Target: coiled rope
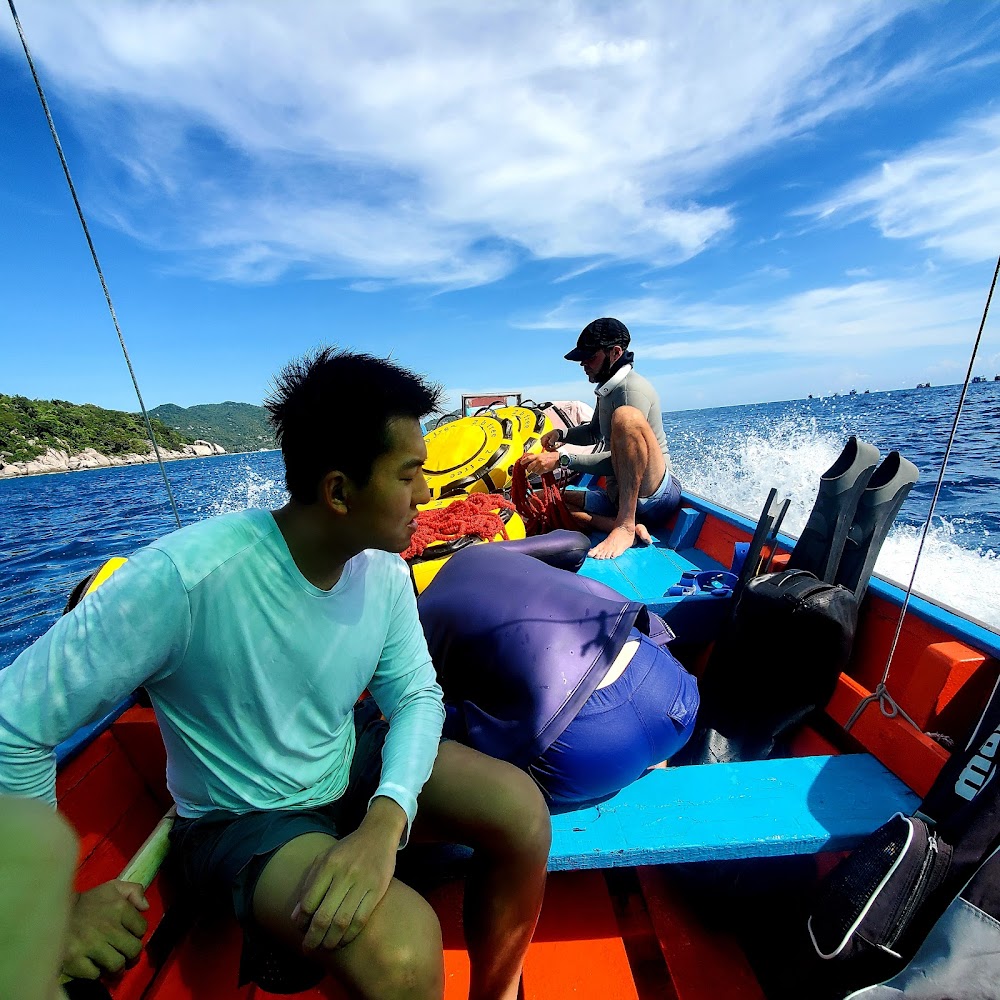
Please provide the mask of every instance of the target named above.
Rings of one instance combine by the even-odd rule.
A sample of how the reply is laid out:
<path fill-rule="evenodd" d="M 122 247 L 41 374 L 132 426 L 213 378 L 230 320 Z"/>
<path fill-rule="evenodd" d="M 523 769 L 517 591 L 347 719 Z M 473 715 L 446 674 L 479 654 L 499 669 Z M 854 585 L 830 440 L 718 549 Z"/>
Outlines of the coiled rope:
<path fill-rule="evenodd" d="M 512 468 L 511 499 L 525 523 L 526 533 L 530 536 L 544 533 L 561 528 L 579 530 L 567 507 L 551 473 L 541 475 L 541 491 L 532 489 L 523 466 L 519 460 Z"/>
<path fill-rule="evenodd" d="M 478 535 L 483 541 L 492 540 L 499 534 L 505 539 L 509 538 L 503 519 L 497 510 L 515 510 L 515 505 L 501 495 L 477 493 L 456 500 L 442 508 L 420 511 L 416 517 L 417 527 L 409 546 L 401 555 L 406 561 L 423 555 L 428 546 L 441 541 L 453 541 L 468 535 Z"/>
<path fill-rule="evenodd" d="M 180 528 L 181 521 L 148 413 L 141 394 L 135 372 L 124 339 L 112 300 L 89 229 L 67 162 L 44 91 L 28 46 L 13 0 L 7 0 L 58 155 L 101 285 L 135 391 L 168 496 L 175 521 Z"/>

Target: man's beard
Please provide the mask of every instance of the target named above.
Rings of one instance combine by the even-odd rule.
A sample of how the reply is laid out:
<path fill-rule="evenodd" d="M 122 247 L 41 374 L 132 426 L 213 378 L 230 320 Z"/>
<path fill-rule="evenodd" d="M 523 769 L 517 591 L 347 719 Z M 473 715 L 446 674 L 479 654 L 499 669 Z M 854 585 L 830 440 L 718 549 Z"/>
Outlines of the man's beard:
<path fill-rule="evenodd" d="M 601 384 L 609 378 L 612 366 L 610 358 L 606 356 L 603 364 L 599 370 L 588 376 L 589 381 L 596 384 Z"/>

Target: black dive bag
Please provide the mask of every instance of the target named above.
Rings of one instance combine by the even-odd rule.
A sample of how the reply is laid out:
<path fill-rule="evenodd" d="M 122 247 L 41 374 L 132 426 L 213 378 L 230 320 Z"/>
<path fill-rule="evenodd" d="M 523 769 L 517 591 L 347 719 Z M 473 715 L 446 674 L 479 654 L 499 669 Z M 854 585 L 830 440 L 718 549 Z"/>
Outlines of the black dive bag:
<path fill-rule="evenodd" d="M 924 947 L 933 928 L 940 949 L 943 932 L 954 924 L 954 914 L 945 920 L 959 894 L 968 897 L 968 885 L 975 884 L 985 913 L 1000 908 L 1000 860 L 984 866 L 1000 845 L 1000 783 L 994 779 L 1000 758 L 1000 681 L 965 746 L 955 748 L 915 815 L 908 818 L 898 814 L 867 838 L 823 880 L 811 908 L 807 926 L 814 951 L 822 959 L 837 959 L 831 978 L 839 984 L 839 993 L 897 975 Z M 966 947 L 965 941 L 945 942 L 955 956 Z M 1000 934 L 995 946 L 996 978 L 1000 982 Z"/>
<path fill-rule="evenodd" d="M 733 618 L 717 640 L 699 684 L 701 703 L 698 728 L 688 744 L 670 761 L 679 765 L 766 759 L 779 739 L 832 696 L 839 674 L 847 666 L 857 625 L 858 605 L 854 594 L 844 587 L 822 582 L 806 570 L 786 570 L 753 578 L 742 592 Z"/>

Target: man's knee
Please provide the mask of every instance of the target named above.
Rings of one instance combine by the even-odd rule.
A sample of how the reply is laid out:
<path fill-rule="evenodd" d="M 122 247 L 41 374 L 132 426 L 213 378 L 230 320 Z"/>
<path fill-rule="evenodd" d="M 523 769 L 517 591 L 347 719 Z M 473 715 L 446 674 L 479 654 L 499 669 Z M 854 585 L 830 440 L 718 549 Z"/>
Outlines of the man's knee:
<path fill-rule="evenodd" d="M 642 434 L 642 425 L 648 425 L 646 418 L 638 408 L 626 404 L 618 407 L 613 411 L 611 421 L 611 433 L 628 434 Z"/>
<path fill-rule="evenodd" d="M 436 915 L 427 902 L 405 890 L 403 896 L 393 901 L 405 904 L 389 920 L 369 924 L 356 941 L 349 946 L 352 951 L 363 949 L 349 959 L 350 977 L 356 989 L 362 996 L 371 1000 L 437 1000 L 443 996 L 444 983 L 442 935 Z M 332 950 L 320 956 L 328 965 L 335 978 L 343 974 L 342 951 Z"/>
<path fill-rule="evenodd" d="M 404 932 L 371 951 L 371 997 L 381 1000 L 401 1000 L 405 998 L 437 998 L 443 995 L 444 978 L 443 965 L 443 946 L 438 921 L 429 906 L 423 918 L 416 921 L 408 920 Z"/>
<path fill-rule="evenodd" d="M 533 780 L 524 772 L 512 767 L 509 780 L 504 784 L 502 799 L 496 813 L 504 848 L 532 860 L 543 862 L 547 860 L 551 842 L 551 822 L 549 810 L 541 792 Z"/>

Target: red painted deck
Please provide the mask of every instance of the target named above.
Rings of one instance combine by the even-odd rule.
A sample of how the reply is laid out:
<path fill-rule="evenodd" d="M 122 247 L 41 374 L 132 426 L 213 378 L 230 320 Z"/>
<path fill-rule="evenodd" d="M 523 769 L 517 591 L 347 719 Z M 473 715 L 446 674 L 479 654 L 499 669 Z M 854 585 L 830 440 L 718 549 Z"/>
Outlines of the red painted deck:
<path fill-rule="evenodd" d="M 737 940 L 726 931 L 706 929 L 665 868 L 609 870 L 552 874 L 540 923 L 525 964 L 523 990 L 524 1000 L 645 1000 L 649 998 L 759 1000 L 765 996 Z M 84 889 L 116 876 L 170 804 L 164 788 L 164 752 L 152 711 L 135 706 L 60 771 L 58 782 L 60 807 L 80 835 L 82 857 L 77 886 Z M 948 755 L 940 744 L 899 719 L 887 718 L 871 703 L 847 737 L 841 727 L 880 679 L 899 612 L 883 599 L 869 595 L 852 666 L 842 675 L 826 713 L 831 724 L 821 733 L 806 729 L 796 737 L 795 751 L 805 755 L 865 747 L 920 795 L 927 790 Z M 921 726 L 962 741 L 999 673 L 1000 664 L 911 615 L 895 656 L 888 687 Z M 108 984 L 115 1000 L 258 1000 L 272 995 L 257 988 L 236 986 L 240 935 L 232 920 L 190 928 L 175 948 L 148 947 L 132 967 Z M 448 1000 L 465 1000 L 468 990 L 468 961 L 461 929 L 461 882 L 451 882 L 434 889 L 429 898 L 442 922 Z M 727 565 L 734 541 L 747 539 L 747 532 L 708 517 L 698 546 Z M 159 877 L 149 889 L 151 936 L 162 918 L 168 889 Z M 339 1000 L 343 993 L 332 983 L 296 996 L 303 1000 Z M 690 667 L 704 662 L 706 650 L 698 650 Z M 821 869 L 833 859 L 820 858 Z"/>

